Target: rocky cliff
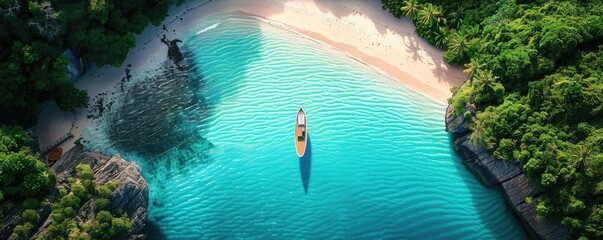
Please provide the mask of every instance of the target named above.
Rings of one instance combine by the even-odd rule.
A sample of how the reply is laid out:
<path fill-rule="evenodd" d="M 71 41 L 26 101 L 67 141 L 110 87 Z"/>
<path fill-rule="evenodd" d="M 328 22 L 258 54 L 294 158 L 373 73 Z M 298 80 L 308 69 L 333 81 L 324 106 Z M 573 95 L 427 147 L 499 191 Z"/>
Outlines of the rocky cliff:
<path fill-rule="evenodd" d="M 135 163 L 126 161 L 118 155 L 111 157 L 104 156 L 98 152 L 87 152 L 83 150 L 83 146 L 77 143 L 75 147 L 64 154 L 58 162 L 51 168 L 57 175 L 59 184 L 64 187 L 68 186 L 66 179 L 77 176 L 75 168 L 78 164 L 89 164 L 94 172 L 96 185 L 101 185 L 112 180 L 116 180 L 120 183 L 117 189 L 111 194 L 110 199 L 111 203 L 108 207 L 109 211 L 120 208 L 131 218 L 132 224 L 132 228 L 130 234 L 130 239 L 142 239 L 146 237 L 142 232 L 145 226 L 147 219 L 148 199 L 148 187 L 146 182 L 140 173 L 138 167 Z M 94 217 L 95 208 L 94 202 L 91 200 L 82 205 L 75 218 L 85 221 Z M 45 231 L 48 226 L 52 223 L 52 219 L 46 219 L 42 225 L 38 228 L 37 235 Z"/>
<path fill-rule="evenodd" d="M 538 196 L 542 192 L 535 183 L 529 181 L 520 164 L 508 161 L 496 159 L 490 152 L 483 148 L 470 143 L 469 138 L 470 132 L 466 126 L 467 120 L 462 114 L 454 115 L 451 106 L 449 106 L 445 117 L 446 127 L 446 131 L 454 134 L 454 148 L 464 159 L 464 165 L 474 173 L 485 185 L 492 186 L 501 186 L 506 200 L 522 223 L 530 237 L 540 239 L 564 239 L 569 236 L 567 229 L 558 223 L 551 222 L 536 214 L 536 207 L 538 203 Z M 475 109 L 470 106 L 466 106 L 464 110 L 474 113 Z M 525 198 L 530 197 L 534 200 L 527 202 Z"/>

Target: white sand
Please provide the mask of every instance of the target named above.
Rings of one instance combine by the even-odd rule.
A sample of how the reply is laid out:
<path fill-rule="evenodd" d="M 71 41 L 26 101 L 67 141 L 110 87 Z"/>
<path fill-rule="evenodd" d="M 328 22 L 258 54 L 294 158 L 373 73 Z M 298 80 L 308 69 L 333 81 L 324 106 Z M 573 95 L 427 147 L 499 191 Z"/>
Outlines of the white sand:
<path fill-rule="evenodd" d="M 209 16 L 232 12 L 242 12 L 282 23 L 289 28 L 297 32 L 333 46 L 404 83 L 413 89 L 443 103 L 451 96 L 449 89 L 462 83 L 466 77 L 461 68 L 448 66 L 442 59 L 442 51 L 432 46 L 416 35 L 411 21 L 407 19 L 396 19 L 389 12 L 382 10 L 378 0 L 370 1 L 355 0 L 343 1 L 311 0 L 288 1 L 284 0 L 215 0 L 211 1 L 189 1 L 181 6 L 170 9 L 170 15 L 163 22 L 169 31 L 163 31 L 161 26 L 148 26 L 143 33 L 137 37 L 136 47 L 131 50 L 122 68 L 107 67 L 90 69 L 76 84 L 78 88 L 88 90 L 91 99 L 99 93 L 111 91 L 125 74 L 125 66 L 132 63 L 132 73 L 143 70 L 148 63 L 166 59 L 167 49 L 159 40 L 164 33 L 171 39 L 181 37 L 187 33 L 191 25 Z M 39 122 L 35 128 L 39 138 L 40 148 L 44 150 L 60 137 L 71 131 L 75 138 L 61 145 L 64 149 L 70 149 L 76 139 L 80 138 L 83 130 L 90 122 L 86 117 L 88 109 L 83 109 L 75 114 L 62 112 L 52 103 L 48 103 L 39 117 Z"/>

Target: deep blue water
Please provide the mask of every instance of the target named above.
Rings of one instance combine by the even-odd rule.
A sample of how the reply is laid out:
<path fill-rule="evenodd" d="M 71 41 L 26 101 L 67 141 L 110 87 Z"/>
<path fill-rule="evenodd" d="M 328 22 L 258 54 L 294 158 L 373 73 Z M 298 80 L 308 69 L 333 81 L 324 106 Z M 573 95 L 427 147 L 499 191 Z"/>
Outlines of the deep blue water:
<path fill-rule="evenodd" d="M 406 86 L 328 46 L 256 18 L 228 15 L 206 19 L 185 35 L 186 63 L 174 64 L 167 61 L 134 74 L 134 78 L 110 99 L 115 104 L 85 131 L 85 147 L 109 154 L 119 153 L 140 165 L 150 189 L 150 220 L 167 239 L 223 239 L 240 238 L 263 239 L 332 239 L 343 238 L 368 239 L 523 239 L 525 235 L 497 189 L 482 186 L 463 165 L 450 147 L 450 137 L 444 130 L 445 105 L 412 91 Z M 308 113 L 309 149 L 302 160 L 295 155 L 293 130 L 295 115 L 300 106 Z"/>

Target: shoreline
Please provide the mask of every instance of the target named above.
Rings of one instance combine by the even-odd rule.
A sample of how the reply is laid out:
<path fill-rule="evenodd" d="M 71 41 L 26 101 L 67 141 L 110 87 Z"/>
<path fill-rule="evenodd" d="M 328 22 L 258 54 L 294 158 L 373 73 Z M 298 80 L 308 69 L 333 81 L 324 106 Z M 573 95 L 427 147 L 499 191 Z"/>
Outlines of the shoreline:
<path fill-rule="evenodd" d="M 214 1 L 210 0 L 205 2 L 188 1 L 179 6 L 173 6 L 160 26 L 148 26 L 141 34 L 136 36 L 136 47 L 130 50 L 126 59 L 121 67 L 91 67 L 75 84 L 78 88 L 87 90 L 90 97 L 89 108 L 79 109 L 75 114 L 60 111 L 54 102 L 45 103 L 43 112 L 39 116 L 38 123 L 35 127 L 41 149 L 47 149 L 55 140 L 68 133 L 72 133 L 75 137 L 60 145 L 65 150 L 72 149 L 75 141 L 81 137 L 85 128 L 93 121 L 86 117 L 94 107 L 96 97 L 102 97 L 110 94 L 126 74 L 124 69 L 129 69 L 134 73 L 143 71 L 150 64 L 167 59 L 163 45 L 159 40 L 164 34 L 171 39 L 180 38 L 190 33 L 190 27 L 208 17 L 228 13 L 238 12 L 255 16 L 279 23 L 302 35 L 331 46 L 373 68 L 406 85 L 411 89 L 436 101 L 444 104 L 451 95 L 449 89 L 464 82 L 465 76 L 461 68 L 449 66 L 442 61 L 443 51 L 432 46 L 414 33 L 414 26 L 409 19 L 396 19 L 388 12 L 381 9 L 380 2 L 350 1 L 339 1 L 335 2 L 306 0 L 307 1 L 262 0 L 254 1 L 234 0 Z"/>

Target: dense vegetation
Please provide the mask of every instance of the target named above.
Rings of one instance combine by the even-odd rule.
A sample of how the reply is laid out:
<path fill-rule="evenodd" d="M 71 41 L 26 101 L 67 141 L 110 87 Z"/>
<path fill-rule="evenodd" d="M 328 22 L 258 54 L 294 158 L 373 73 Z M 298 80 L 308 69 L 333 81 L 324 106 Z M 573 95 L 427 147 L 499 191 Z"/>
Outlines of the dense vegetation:
<path fill-rule="evenodd" d="M 38 239 L 127 239 L 129 230 L 132 227 L 131 222 L 127 215 L 118 210 L 111 213 L 106 209 L 110 202 L 109 198 L 112 192 L 118 187 L 119 183 L 115 182 L 109 182 L 102 186 L 96 186 L 93 181 L 94 175 L 89 165 L 80 164 L 76 168 L 78 179 L 71 178 L 67 180 L 70 184 L 69 192 L 65 189 L 59 189 L 59 195 L 52 199 L 51 207 L 52 211 L 49 217 L 53 220 L 45 233 L 38 237 Z M 95 209 L 95 218 L 85 222 L 75 217 L 82 205 L 93 198 Z"/>
<path fill-rule="evenodd" d="M 61 53 L 67 49 L 73 49 L 82 55 L 84 60 L 100 66 L 107 65 L 120 66 L 129 51 L 135 44 L 134 34 L 141 33 L 149 23 L 157 25 L 167 16 L 167 10 L 174 0 L 132 0 L 126 1 L 108 0 L 71 1 L 61 0 L 0 0 L 0 44 L 4 47 L 0 48 L 0 107 L 18 119 L 18 123 L 31 122 L 40 111 L 40 103 L 46 100 L 54 100 L 62 110 L 71 111 L 87 105 L 88 97 L 86 92 L 74 88 L 72 83 L 66 81 L 65 68 L 68 60 Z"/>
<path fill-rule="evenodd" d="M 569 229 L 573 237 L 585 239 L 603 239 L 603 3 L 599 1 L 526 1 L 502 0 L 498 1 L 382 0 L 383 7 L 397 17 L 406 16 L 414 21 L 417 33 L 433 45 L 445 49 L 444 60 L 451 64 L 458 65 L 464 64 L 469 77 L 462 88 L 453 90 L 457 93 L 450 101 L 456 113 L 471 118 L 472 141 L 488 148 L 501 160 L 520 162 L 531 180 L 538 183 L 545 191 L 538 199 L 537 214 L 560 222 Z M 464 111 L 469 104 L 477 107 L 477 114 Z"/>
<path fill-rule="evenodd" d="M 77 177 L 68 179 L 69 188 L 54 190 L 58 193 L 47 195 L 54 189 L 56 178 L 30 149 L 24 145 L 29 141 L 20 127 L 0 126 L 0 222 L 8 214 L 16 208 L 26 209 L 20 214 L 20 224 L 13 229 L 13 234 L 16 239 L 28 239 L 36 230 L 41 219 L 37 209 L 50 206 L 52 222 L 45 233 L 37 239 L 127 239 L 129 230 L 132 226 L 129 218 L 118 209 L 112 212 L 106 211 L 110 203 L 109 197 L 118 186 L 119 182 L 109 182 L 102 186 L 96 186 L 93 181 L 94 175 L 90 166 L 81 164 L 76 167 Z M 75 216 L 82 205 L 92 199 L 96 210 L 94 220 L 83 222 Z"/>
<path fill-rule="evenodd" d="M 47 169 L 44 163 L 38 161 L 38 154 L 34 154 L 30 148 L 26 146 L 28 139 L 24 133 L 19 127 L 5 126 L 0 126 L 0 206 L 5 202 L 20 201 L 28 197 L 40 197 L 46 194 L 54 185 L 56 181 L 55 175 Z M 3 211 L 0 211 L 0 219 L 4 215 Z"/>

